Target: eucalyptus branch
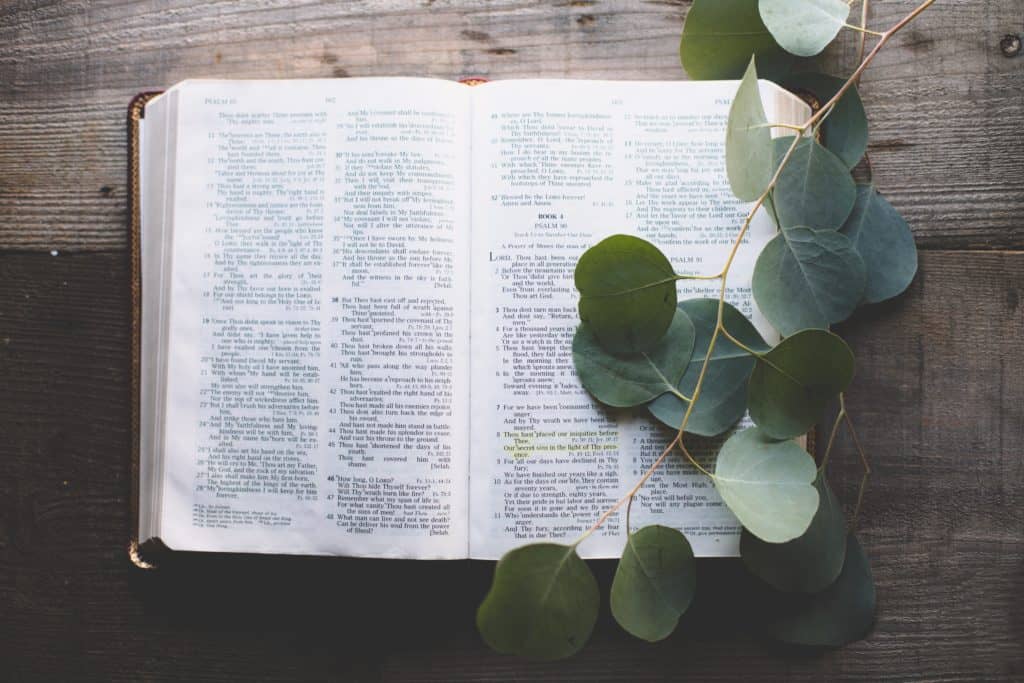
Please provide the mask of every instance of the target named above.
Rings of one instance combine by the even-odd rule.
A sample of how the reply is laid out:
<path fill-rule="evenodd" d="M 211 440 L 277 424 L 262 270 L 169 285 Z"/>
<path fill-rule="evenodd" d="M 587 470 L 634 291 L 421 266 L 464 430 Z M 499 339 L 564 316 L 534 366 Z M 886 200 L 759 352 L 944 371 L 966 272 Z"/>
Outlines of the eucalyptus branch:
<path fill-rule="evenodd" d="M 849 17 L 855 0 L 694 0 L 686 16 L 680 53 L 685 69 L 696 79 L 732 78 L 735 62 L 749 63 L 730 106 L 726 140 L 726 169 L 732 194 L 749 205 L 717 274 L 678 274 L 669 258 L 648 241 L 624 233 L 608 237 L 581 255 L 573 277 L 580 294 L 580 324 L 572 339 L 572 362 L 583 386 L 595 399 L 617 410 L 645 406 L 652 416 L 674 427 L 672 439 L 623 496 L 606 509 L 575 543 L 532 543 L 507 552 L 495 568 L 495 579 L 475 616 L 480 634 L 494 649 L 547 660 L 578 653 L 590 636 L 599 615 L 600 587 L 577 548 L 625 506 L 626 542 L 609 591 L 611 615 L 631 635 L 653 642 L 670 636 L 696 593 L 695 551 L 679 528 L 656 523 L 632 529 L 633 502 L 643 486 L 677 448 L 695 472 L 706 475 L 742 529 L 739 554 L 747 570 L 780 592 L 803 594 L 769 627 L 772 637 L 796 644 L 836 647 L 864 637 L 874 619 L 873 586 L 867 560 L 854 532 L 870 468 L 848 412 L 844 392 L 853 380 L 854 356 L 848 344 L 827 329 L 847 318 L 860 303 L 890 299 L 909 287 L 918 263 L 912 233 L 901 216 L 873 186 L 857 186 L 850 171 L 867 150 L 867 121 L 857 96 L 843 99 L 888 41 L 935 1 L 926 0 L 883 34 L 867 29 L 867 0 L 862 1 L 856 69 L 846 81 L 818 74 L 802 80 L 826 102 L 802 124 L 768 124 L 760 94 L 755 53 L 767 63 L 776 50 L 802 56 L 815 55 L 834 39 Z M 769 348 L 749 317 L 726 302 L 729 274 L 755 218 L 766 204 L 781 232 L 763 247 L 752 272 L 752 296 L 782 339 Z M 824 475 L 845 422 L 864 469 L 851 526 Z M 818 423 L 830 400 L 839 397 L 839 407 L 819 466 L 795 439 Z M 733 428 L 745 412 L 757 426 L 733 431 L 719 448 L 710 471 L 689 452 L 684 435 L 721 435 Z M 678 300 L 680 280 L 719 280 L 718 297 Z M 705 46 L 722 35 L 746 36 L 710 56 Z M 850 133 L 838 140 L 817 141 L 815 134 L 826 119 L 829 129 Z M 772 139 L 772 128 L 793 131 L 792 139 Z M 867 34 L 879 39 L 865 54 Z M 765 30 L 774 42 L 763 52 Z"/>
<path fill-rule="evenodd" d="M 858 45 L 857 62 L 858 64 L 862 62 L 865 54 L 867 34 L 862 32 L 858 38 Z M 862 0 L 860 27 L 866 29 L 869 10 L 869 0 Z"/>
<path fill-rule="evenodd" d="M 728 277 L 734 260 L 755 216 L 777 185 L 782 174 L 793 155 L 803 135 L 825 118 L 837 102 L 855 85 L 869 65 L 890 39 L 936 1 L 926 0 L 886 31 L 878 34 L 879 40 L 863 59 L 852 74 L 831 98 L 802 124 L 796 127 L 801 134 L 793 136 L 793 140 L 777 166 L 768 184 L 749 210 L 733 243 L 719 275 L 721 280 L 718 301 L 717 320 L 692 394 L 675 437 L 627 494 L 601 515 L 591 528 L 573 545 L 577 545 L 599 528 L 616 511 L 624 504 L 628 503 L 661 465 L 675 446 L 679 445 L 689 460 L 697 469 L 714 480 L 714 475 L 698 465 L 685 448 L 684 435 L 695 406 L 700 397 L 714 349 L 721 334 L 731 337 L 725 329 L 723 321 Z M 860 492 L 861 497 L 870 470 L 863 452 L 858 446 L 866 470 Z M 848 426 L 853 434 L 852 422 L 843 410 Z M 859 511 L 860 499 L 854 517 Z"/>
<path fill-rule="evenodd" d="M 868 1 L 862 0 L 860 26 L 847 25 L 855 0 L 694 0 L 687 14 L 680 51 L 684 67 L 696 79 L 732 78 L 737 62 L 749 64 L 730 107 L 725 165 L 733 195 L 750 204 L 717 274 L 677 274 L 669 258 L 650 242 L 632 235 L 611 235 L 581 254 L 575 272 L 580 322 L 572 341 L 573 362 L 582 385 L 595 400 L 614 408 L 647 407 L 652 416 L 673 426 L 674 436 L 639 479 L 571 544 L 548 542 L 527 544 L 505 553 L 496 567 L 492 586 L 476 614 L 480 633 L 495 650 L 549 660 L 573 655 L 588 640 L 600 610 L 599 584 L 576 549 L 625 506 L 626 541 L 610 591 L 611 615 L 631 635 L 653 642 L 669 636 L 696 593 L 695 550 L 680 530 L 656 522 L 633 531 L 631 513 L 635 497 L 676 448 L 697 473 L 707 476 L 742 528 L 739 552 L 748 571 L 781 592 L 803 594 L 771 629 L 771 636 L 793 644 L 836 647 L 863 637 L 874 620 L 874 590 L 867 559 L 854 533 L 870 468 L 854 428 L 843 394 L 853 379 L 854 357 L 849 345 L 827 328 L 849 317 L 858 305 L 890 299 L 907 289 L 917 270 L 917 255 L 909 225 L 874 187 L 857 187 L 849 169 L 866 156 L 867 120 L 857 96 L 844 99 L 885 44 L 935 0 L 927 0 L 883 33 L 867 29 Z M 859 32 L 858 64 L 847 81 L 816 73 L 801 80 L 826 103 L 800 124 L 769 124 L 760 96 L 754 52 L 766 61 L 777 51 L 800 56 L 815 56 L 831 42 L 844 24 Z M 756 215 L 766 204 L 781 232 L 764 246 L 752 271 L 752 297 L 783 339 L 769 348 L 749 317 L 726 302 L 729 275 Z M 859 453 L 864 472 L 850 526 L 824 475 L 844 422 Z M 840 402 L 820 465 L 794 440 L 814 427 L 833 398 Z M 687 448 L 685 434 L 713 436 L 728 433 L 746 412 L 756 427 L 734 430 L 718 450 L 710 471 Z M 717 297 L 677 300 L 679 280 L 720 280 Z M 723 35 L 745 36 L 709 56 L 706 43 Z M 827 119 L 830 130 L 849 133 L 835 140 L 816 141 L 816 132 Z M 792 140 L 772 138 L 773 128 L 792 131 Z M 867 35 L 879 38 L 867 52 Z M 765 30 L 775 43 L 764 45 Z"/>

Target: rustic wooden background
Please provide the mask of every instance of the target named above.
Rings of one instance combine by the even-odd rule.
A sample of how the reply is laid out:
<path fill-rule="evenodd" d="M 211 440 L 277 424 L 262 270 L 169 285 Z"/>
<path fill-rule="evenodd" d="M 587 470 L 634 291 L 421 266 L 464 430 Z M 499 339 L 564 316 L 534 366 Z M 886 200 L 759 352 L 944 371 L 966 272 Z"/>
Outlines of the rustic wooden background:
<path fill-rule="evenodd" d="M 541 665 L 495 656 L 473 631 L 473 611 L 490 578 L 489 564 L 211 557 L 144 574 L 128 563 L 129 342 L 125 109 L 132 95 L 189 77 L 335 77 L 377 75 L 678 79 L 677 43 L 689 2 L 645 2 L 501 0 L 495 2 L 270 0 L 5 0 L 0 8 L 0 679 L 5 680 L 565 680 L 798 680 L 913 679 L 950 681 L 1024 679 L 1024 220 L 1024 58 L 1003 55 L 1003 36 L 1024 32 L 1022 0 L 941 0 L 879 57 L 862 84 L 871 122 L 875 181 L 912 223 L 922 253 L 919 278 L 904 298 L 861 314 L 844 329 L 858 355 L 858 377 L 849 401 L 876 471 L 865 499 L 860 533 L 873 561 L 880 603 L 876 629 L 868 639 L 839 651 L 812 653 L 769 646 L 748 629 L 740 571 L 734 562 L 701 562 L 699 603 L 670 640 L 653 646 L 626 639 L 605 613 L 589 648 L 570 662 Z M 840 494 L 852 500 L 860 469 L 845 439 L 835 462 Z M 881 29 L 912 8 L 912 0 L 874 1 L 873 25 Z M 850 69 L 856 51 L 849 37 L 829 53 L 836 70 Z M 597 569 L 606 588 L 613 565 L 598 562 Z"/>

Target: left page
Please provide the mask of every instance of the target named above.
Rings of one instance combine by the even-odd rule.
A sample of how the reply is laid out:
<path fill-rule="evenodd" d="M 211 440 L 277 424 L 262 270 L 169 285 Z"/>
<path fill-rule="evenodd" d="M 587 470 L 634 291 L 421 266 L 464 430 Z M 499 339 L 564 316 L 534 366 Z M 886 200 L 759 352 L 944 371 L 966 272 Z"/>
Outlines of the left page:
<path fill-rule="evenodd" d="M 396 78 L 289 81 L 188 81 L 176 87 L 179 105 L 171 264 L 161 539 L 174 549 L 406 558 L 461 558 L 467 556 L 468 388 L 469 87 L 447 81 Z"/>

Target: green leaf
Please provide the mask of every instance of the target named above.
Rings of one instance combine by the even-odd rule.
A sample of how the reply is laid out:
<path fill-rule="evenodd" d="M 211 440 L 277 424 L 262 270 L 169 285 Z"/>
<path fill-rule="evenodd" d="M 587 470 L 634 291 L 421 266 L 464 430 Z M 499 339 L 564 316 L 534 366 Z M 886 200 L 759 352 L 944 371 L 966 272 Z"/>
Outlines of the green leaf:
<path fill-rule="evenodd" d="M 687 424 L 687 432 L 702 436 L 714 436 L 724 433 L 745 414 L 747 403 L 747 383 L 754 366 L 755 358 L 720 334 L 712 353 L 702 391 Z M 680 303 L 677 308 L 687 314 L 695 327 L 696 335 L 693 354 L 678 387 L 683 396 L 692 396 L 717 322 L 718 299 L 690 299 Z M 743 344 L 759 352 L 767 352 L 770 348 L 747 318 L 733 306 L 727 303 L 723 306 L 723 324 L 728 331 Z M 674 394 L 665 393 L 649 404 L 648 409 L 658 420 L 675 429 L 679 428 L 688 404 Z"/>
<path fill-rule="evenodd" d="M 819 507 L 808 529 L 803 535 L 786 543 L 766 543 L 744 529 L 740 541 L 740 553 L 743 561 L 750 572 L 778 590 L 788 592 L 814 593 L 824 589 L 835 581 L 843 567 L 846 549 L 846 525 L 841 505 L 829 486 L 823 472 L 819 474 L 814 486 L 819 492 Z"/>
<path fill-rule="evenodd" d="M 588 639 L 596 621 L 600 599 L 596 580 L 584 561 L 576 554 L 575 547 L 549 543 L 542 543 L 520 547 L 505 554 L 497 564 L 491 588 L 477 612 L 477 627 L 486 643 L 498 652 L 532 658 L 549 660 L 567 657 L 581 649 Z"/>
<path fill-rule="evenodd" d="M 638 530 L 630 535 L 617 568 L 611 590 L 611 611 L 617 622 L 630 634 L 651 642 L 662 640 L 673 632 L 681 615 L 687 610 L 693 598 L 696 582 L 696 563 L 690 544 L 680 531 L 662 526 L 654 525 Z"/>
<path fill-rule="evenodd" d="M 580 293 L 579 312 L 581 320 L 589 324 L 603 347 L 612 353 L 627 354 L 650 350 L 655 346 L 668 329 L 674 317 L 676 302 L 676 276 L 667 258 L 653 245 L 639 238 L 625 235 L 616 235 L 607 238 L 584 253 L 577 263 L 575 274 L 575 284 Z"/>
<path fill-rule="evenodd" d="M 761 429 L 753 427 L 738 432 L 729 438 L 719 451 L 713 476 L 714 483 L 723 500 L 745 528 L 760 539 L 772 543 L 784 543 L 800 536 L 806 531 L 818 508 L 819 496 L 813 484 L 817 473 L 813 458 L 793 440 L 774 441 Z"/>
<path fill-rule="evenodd" d="M 839 31 L 845 25 L 851 6 L 844 0 L 759 0 L 759 11 L 764 24 L 778 43 L 787 51 L 800 57 L 810 57 L 818 54 L 835 38 Z"/>
<path fill-rule="evenodd" d="M 752 57 L 756 55 L 759 72 L 770 78 L 776 78 L 787 72 L 793 58 L 781 49 L 762 22 L 756 0 L 695 0 L 686 15 L 680 47 L 682 65 L 692 80 L 728 80 L 740 78 Z"/>
<path fill-rule="evenodd" d="M 846 319 L 861 301 L 865 286 L 865 264 L 846 235 L 833 230 L 815 230 L 804 227 L 794 227 L 783 230 L 767 243 L 756 261 L 752 279 L 752 292 L 759 309 L 781 334 L 790 335 L 802 329 L 823 328 Z"/>
<path fill-rule="evenodd" d="M 913 280 L 918 266 L 917 252 L 912 233 L 905 220 L 872 185 L 859 185 L 856 205 L 841 232 L 847 236 L 863 260 L 866 267 L 866 283 L 864 302 L 877 303 L 893 297 L 903 292 Z"/>
<path fill-rule="evenodd" d="M 687 367 L 693 351 L 695 333 L 693 324 L 684 312 L 677 309 L 668 331 L 651 351 L 623 356 L 613 355 L 602 349 L 587 323 L 580 323 L 573 341 L 573 359 L 576 370 L 584 387 L 599 401 L 612 407 L 632 407 L 646 403 L 667 392 L 674 392 Z"/>
<path fill-rule="evenodd" d="M 816 229 L 839 229 L 850 214 L 856 199 L 856 186 L 845 163 L 810 137 L 799 140 L 797 147 L 779 176 L 771 198 L 782 228 L 797 226 L 809 226 Z M 778 167 L 793 141 L 792 135 L 774 139 L 773 170 Z"/>
<path fill-rule="evenodd" d="M 868 124 L 866 114 L 856 86 L 851 86 L 837 102 L 832 111 L 821 125 L 821 130 L 823 145 L 841 159 L 848 168 L 852 169 L 862 158 L 867 148 L 868 138 Z M 786 77 L 783 82 L 784 87 L 797 94 L 809 94 L 817 100 L 820 106 L 825 104 L 833 98 L 845 83 L 844 79 L 820 73 L 807 72 Z"/>
<path fill-rule="evenodd" d="M 854 359 L 852 352 L 844 341 L 833 333 L 823 330 L 805 330 L 785 339 L 769 352 L 758 359 L 749 382 L 749 409 L 752 420 L 768 435 L 778 439 L 788 439 L 806 433 L 815 423 L 828 402 L 847 388 L 853 377 Z"/>
<path fill-rule="evenodd" d="M 869 562 L 861 546 L 853 534 L 849 534 L 846 540 L 845 563 L 836 581 L 820 593 L 806 596 L 780 595 L 774 613 L 768 624 L 768 632 L 776 639 L 787 643 L 808 646 L 839 647 L 865 637 L 872 627 L 875 615 L 876 595 Z"/>
<path fill-rule="evenodd" d="M 731 188 L 735 196 L 744 201 L 753 201 L 759 198 L 771 180 L 774 170 L 772 140 L 762 102 L 754 60 L 752 58 L 731 105 L 726 136 L 726 159 L 727 173 Z"/>

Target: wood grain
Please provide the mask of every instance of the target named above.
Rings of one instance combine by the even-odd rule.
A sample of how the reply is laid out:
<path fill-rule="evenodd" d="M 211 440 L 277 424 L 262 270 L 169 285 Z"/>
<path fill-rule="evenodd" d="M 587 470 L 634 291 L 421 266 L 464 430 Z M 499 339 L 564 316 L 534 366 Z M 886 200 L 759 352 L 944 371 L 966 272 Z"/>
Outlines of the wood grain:
<path fill-rule="evenodd" d="M 274 680 L 355 678 L 403 681 L 540 680 L 659 680 L 683 673 L 695 680 L 1014 680 L 1024 675 L 1020 597 L 1024 588 L 1024 383 L 1009 363 L 1023 355 L 1024 252 L 925 251 L 918 280 L 904 299 L 863 313 L 844 329 L 859 356 L 858 375 L 849 403 L 875 470 L 861 516 L 861 536 L 872 558 L 880 602 L 878 624 L 869 639 L 839 651 L 812 654 L 768 645 L 749 628 L 751 586 L 736 561 L 701 561 L 699 602 L 673 637 L 658 646 L 644 645 L 621 634 L 606 612 L 585 654 L 564 664 L 536 665 L 489 653 L 473 628 L 473 611 L 489 580 L 491 564 L 467 562 L 435 563 L 210 556 L 182 559 L 155 572 L 139 572 L 127 561 L 127 264 L 123 255 L 6 253 L 0 263 L 0 361 L 6 386 L 0 403 L 0 657 L 6 678 L 14 680 Z M 852 502 L 860 467 L 846 438 L 833 459 L 838 494 Z M 609 587 L 613 563 L 595 563 L 604 590 Z"/>
<path fill-rule="evenodd" d="M 386 75 L 507 78 L 544 77 L 635 79 L 682 79 L 676 47 L 688 2 L 531 2 L 520 0 L 410 3 L 397 0 L 374 0 L 360 3 L 217 0 L 50 2 L 15 0 L 0 7 L 0 246 L 36 249 L 112 250 L 125 248 L 124 111 L 130 98 L 139 91 L 164 88 L 182 79 L 200 77 L 324 77 Z M 1024 210 L 1019 167 L 1024 154 L 1024 58 L 1006 59 L 998 46 L 1004 34 L 1024 30 L 1019 0 L 940 0 L 887 49 L 862 84 L 873 129 L 871 147 L 878 185 L 908 217 L 923 248 L 1003 248 L 1016 246 L 1024 232 L 1018 217 Z M 875 3 L 873 26 L 891 26 L 914 2 Z M 849 35 L 831 53 L 830 66 L 837 72 L 849 72 L 855 58 L 854 41 Z"/>
<path fill-rule="evenodd" d="M 873 561 L 880 602 L 878 624 L 869 639 L 839 651 L 811 653 L 772 646 L 755 635 L 747 603 L 754 590 L 735 561 L 701 561 L 699 601 L 672 639 L 654 646 L 630 640 L 604 614 L 584 655 L 560 664 L 533 664 L 491 654 L 474 634 L 473 613 L 492 572 L 486 562 L 424 563 L 292 558 L 186 557 L 154 574 L 134 570 L 124 553 L 128 530 L 128 277 L 125 182 L 125 109 L 132 94 L 190 77 L 326 77 L 382 75 L 679 79 L 676 47 L 688 2 L 409 2 L 370 0 L 362 3 L 200 0 L 10 1 L 0 5 L 0 522 L 0 680 L 194 681 L 315 680 L 469 681 L 834 680 L 1021 680 L 1024 674 L 1024 396 L 1024 306 L 1024 192 L 1020 161 L 1024 154 L 1024 58 L 1006 59 L 998 49 L 1003 34 L 1024 31 L 1020 0 L 941 1 L 887 50 L 865 80 L 876 182 L 911 221 L 923 251 L 920 276 L 906 297 L 863 313 L 843 328 L 858 354 L 858 373 L 849 403 L 875 470 L 861 516 L 861 536 Z M 848 502 L 854 499 L 860 468 L 845 436 L 833 461 L 838 493 Z M 873 2 L 876 26 L 893 22 L 912 2 Z M 853 64 L 855 44 L 847 38 L 829 56 L 836 68 Z M 606 590 L 613 564 L 594 564 Z"/>

